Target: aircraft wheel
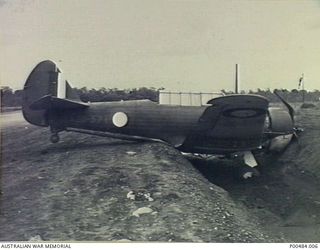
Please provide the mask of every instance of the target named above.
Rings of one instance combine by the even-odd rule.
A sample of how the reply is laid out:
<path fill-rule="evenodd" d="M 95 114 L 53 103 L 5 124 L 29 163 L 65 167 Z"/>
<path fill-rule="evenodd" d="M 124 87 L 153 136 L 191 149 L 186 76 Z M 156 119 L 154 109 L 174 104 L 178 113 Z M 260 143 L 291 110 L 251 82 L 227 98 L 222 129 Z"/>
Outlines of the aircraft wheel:
<path fill-rule="evenodd" d="M 240 170 L 241 176 L 240 175 L 241 179 L 245 180 L 253 178 L 259 176 L 260 174 L 258 170 L 254 168 L 249 168 L 251 169 L 243 169 L 241 172 Z"/>
<path fill-rule="evenodd" d="M 245 167 L 241 167 L 241 169 L 239 169 L 238 175 L 240 179 L 245 180 L 251 179 L 255 177 L 260 176 L 260 172 L 255 168 L 247 167 L 249 166 L 243 166 Z"/>
<path fill-rule="evenodd" d="M 58 134 L 52 134 L 50 137 L 50 141 L 53 143 L 57 143 L 60 139 Z"/>

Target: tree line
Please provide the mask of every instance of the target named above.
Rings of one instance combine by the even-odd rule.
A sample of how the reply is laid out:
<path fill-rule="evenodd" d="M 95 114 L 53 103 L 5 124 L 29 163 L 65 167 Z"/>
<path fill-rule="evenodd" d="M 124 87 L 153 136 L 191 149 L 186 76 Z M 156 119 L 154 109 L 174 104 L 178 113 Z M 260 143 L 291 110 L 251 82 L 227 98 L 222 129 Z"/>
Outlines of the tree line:
<path fill-rule="evenodd" d="M 105 88 L 93 89 L 95 88 L 89 89 L 85 87 L 81 88 L 73 88 L 80 97 L 81 100 L 85 102 L 105 102 L 110 101 L 131 100 L 148 99 L 153 101 L 158 102 L 159 98 L 159 91 L 164 89 L 162 88 L 150 88 L 144 87 L 140 88 L 124 89 L 123 90 L 115 88 L 109 89 Z M 320 97 L 320 90 L 309 91 L 293 89 L 292 90 L 282 89 L 278 90 L 283 98 L 289 102 L 302 102 L 302 96 L 304 92 L 306 102 L 312 102 L 319 101 Z M 21 90 L 12 90 L 9 86 L 5 86 L 0 88 L 1 96 L 1 107 L 18 107 L 22 105 L 23 91 Z M 255 91 L 251 90 L 247 93 L 260 95 L 265 97 L 271 102 L 279 102 L 279 100 L 273 93 L 270 89 L 264 90 L 259 88 Z M 232 94 L 235 92 L 222 90 L 226 95 Z M 245 94 L 246 92 L 243 91 L 240 93 Z"/>
<path fill-rule="evenodd" d="M 148 99 L 157 102 L 159 98 L 159 92 L 162 88 L 158 89 L 154 88 L 148 88 L 144 87 L 140 88 L 125 89 L 123 90 L 115 88 L 109 89 L 103 88 L 97 89 L 93 89 L 95 88 L 89 89 L 84 87 L 82 88 L 73 88 L 74 91 L 79 95 L 80 99 L 84 102 L 105 102 L 112 101 L 129 100 L 133 100 Z M 0 88 L 1 96 L 1 107 L 18 107 L 22 105 L 23 90 L 12 90 L 9 86 L 5 86 Z"/>
<path fill-rule="evenodd" d="M 318 90 L 309 91 L 303 90 L 294 89 L 290 90 L 284 89 L 276 89 L 273 91 L 277 91 L 286 101 L 294 103 L 297 102 L 302 102 L 303 94 L 305 97 L 305 102 L 316 102 L 320 100 L 320 91 Z M 253 94 L 260 95 L 265 97 L 271 102 L 280 102 L 280 101 L 276 95 L 269 89 L 264 90 L 259 88 L 256 91 L 250 90 L 247 92 L 241 91 L 241 94 Z M 225 93 L 226 94 L 232 94 L 235 92 L 224 92 L 224 90 L 221 91 Z"/>

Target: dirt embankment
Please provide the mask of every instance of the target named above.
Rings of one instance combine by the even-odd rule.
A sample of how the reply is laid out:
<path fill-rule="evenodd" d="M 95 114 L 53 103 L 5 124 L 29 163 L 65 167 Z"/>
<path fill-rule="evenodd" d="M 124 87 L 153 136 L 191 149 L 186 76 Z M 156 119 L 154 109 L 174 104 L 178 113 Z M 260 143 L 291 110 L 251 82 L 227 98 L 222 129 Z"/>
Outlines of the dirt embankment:
<path fill-rule="evenodd" d="M 13 122 L 2 123 L 2 148 L 0 213 L 0 240 L 28 240 L 33 237 L 45 240 L 97 240 L 112 241 L 116 240 L 149 241 L 238 242 L 273 242 L 314 241 L 319 234 L 319 166 L 319 144 L 317 134 L 319 130 L 319 111 L 309 110 L 310 114 L 305 113 L 297 115 L 306 131 L 300 139 L 300 147 L 293 145 L 276 161 L 264 167 L 260 178 L 246 183 L 235 181 L 232 177 L 232 167 L 235 163 L 228 161 L 192 161 L 193 165 L 177 151 L 165 145 L 157 143 L 135 143 L 70 133 L 61 134 L 61 142 L 57 144 L 48 143 L 49 130 L 37 128 L 22 121 L 18 122 L 11 117 Z M 295 234 L 300 234 L 301 238 L 295 238 Z"/>
<path fill-rule="evenodd" d="M 260 157 L 259 160 L 263 166 L 259 169 L 262 173 L 260 177 L 248 182 L 237 182 L 232 178 L 234 161 L 211 161 L 207 162 L 199 161 L 193 161 L 194 166 L 212 183 L 221 187 L 229 193 L 235 203 L 244 205 L 249 213 L 257 217 L 267 230 L 284 235 L 287 241 L 296 242 L 319 242 L 320 236 L 320 109 L 318 105 L 316 108 L 298 110 L 296 114 L 296 123 L 305 130 L 296 142 L 292 143 L 283 154 L 276 156 Z"/>

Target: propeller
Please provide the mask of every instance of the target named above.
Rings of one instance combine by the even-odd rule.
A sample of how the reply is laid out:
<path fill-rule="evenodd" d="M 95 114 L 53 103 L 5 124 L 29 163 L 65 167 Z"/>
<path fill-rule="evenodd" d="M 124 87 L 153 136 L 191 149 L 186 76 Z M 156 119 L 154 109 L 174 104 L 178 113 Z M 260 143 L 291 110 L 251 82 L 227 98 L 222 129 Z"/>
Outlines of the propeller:
<path fill-rule="evenodd" d="M 285 102 L 284 98 L 279 95 L 276 89 L 273 92 L 282 102 L 287 108 L 289 112 L 291 118 L 294 123 L 294 117 L 295 111 L 291 105 L 286 101 Z"/>
<path fill-rule="evenodd" d="M 273 92 L 282 102 L 287 108 L 293 123 L 293 125 L 295 121 L 294 119 L 295 111 L 293 107 L 285 100 L 284 99 L 281 95 L 279 95 L 278 91 L 275 89 Z M 294 126 L 293 129 L 293 137 L 297 142 L 300 147 L 299 141 L 299 137 L 298 134 L 301 132 L 303 132 L 303 128 L 301 128 Z"/>

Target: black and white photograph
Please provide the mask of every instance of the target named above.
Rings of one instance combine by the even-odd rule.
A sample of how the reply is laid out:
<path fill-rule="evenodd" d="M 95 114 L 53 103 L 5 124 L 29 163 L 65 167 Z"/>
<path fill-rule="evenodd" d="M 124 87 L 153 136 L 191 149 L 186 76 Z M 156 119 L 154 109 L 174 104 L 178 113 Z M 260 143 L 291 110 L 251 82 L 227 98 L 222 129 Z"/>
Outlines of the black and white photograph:
<path fill-rule="evenodd" d="M 0 130 L 0 242 L 48 243 L 44 248 L 71 248 L 67 243 L 167 243 L 168 248 L 174 243 L 290 243 L 290 248 L 317 248 L 320 241 L 320 0 L 0 0 L 0 77 L 1 97 Z M 1 248 L 28 248 L 17 243 L 13 247 L 1 244 Z"/>

